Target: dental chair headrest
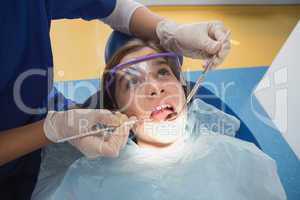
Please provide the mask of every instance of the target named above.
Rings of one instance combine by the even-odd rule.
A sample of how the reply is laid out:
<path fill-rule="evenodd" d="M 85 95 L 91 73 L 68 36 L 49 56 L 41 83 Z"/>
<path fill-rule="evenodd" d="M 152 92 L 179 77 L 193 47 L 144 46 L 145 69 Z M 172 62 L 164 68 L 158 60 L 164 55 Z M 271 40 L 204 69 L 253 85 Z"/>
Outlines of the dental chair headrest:
<path fill-rule="evenodd" d="M 117 31 L 113 31 L 109 37 L 107 43 L 106 42 L 105 53 L 105 62 L 106 64 L 109 60 L 119 48 L 126 44 L 126 43 L 132 39 L 134 39 L 134 37 Z M 183 56 L 178 56 L 181 64 L 183 63 Z"/>

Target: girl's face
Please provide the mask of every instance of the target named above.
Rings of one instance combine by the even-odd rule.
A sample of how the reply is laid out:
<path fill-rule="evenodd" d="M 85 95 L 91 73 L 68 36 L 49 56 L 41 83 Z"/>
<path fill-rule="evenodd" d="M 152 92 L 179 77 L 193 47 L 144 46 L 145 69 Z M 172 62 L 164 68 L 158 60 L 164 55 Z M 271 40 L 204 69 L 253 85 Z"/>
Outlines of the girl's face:
<path fill-rule="evenodd" d="M 174 129 L 178 129 L 177 125 L 182 118 L 180 115 L 172 121 L 167 121 L 165 117 L 174 112 L 178 113 L 184 104 L 185 100 L 185 94 L 181 83 L 177 79 L 167 62 L 166 58 L 155 58 L 157 59 L 149 60 L 144 62 L 129 66 L 117 72 L 115 93 L 116 101 L 120 111 L 129 116 L 135 116 L 139 119 L 151 120 L 151 124 L 144 123 L 138 124 L 134 130 L 139 142 L 149 143 L 157 145 L 161 145 L 173 143 L 180 135 L 174 133 Z M 124 63 L 141 56 L 158 53 L 150 47 L 145 47 L 137 51 L 128 54 L 122 59 L 120 63 Z M 150 130 L 151 128 L 164 125 L 167 130 L 169 128 L 171 135 L 165 134 L 165 131 L 157 129 L 155 130 Z M 164 136 L 159 134 L 164 132 Z"/>

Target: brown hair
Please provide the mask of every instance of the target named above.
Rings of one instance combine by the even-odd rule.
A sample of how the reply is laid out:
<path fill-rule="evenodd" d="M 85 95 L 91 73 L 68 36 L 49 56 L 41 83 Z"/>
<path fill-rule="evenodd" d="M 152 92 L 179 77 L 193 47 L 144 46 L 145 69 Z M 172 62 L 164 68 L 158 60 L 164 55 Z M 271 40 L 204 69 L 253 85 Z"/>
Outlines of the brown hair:
<path fill-rule="evenodd" d="M 165 52 L 165 50 L 158 44 L 149 41 L 145 41 L 138 39 L 133 39 L 128 42 L 117 51 L 116 51 L 112 57 L 108 62 L 106 65 L 102 78 L 101 90 L 102 92 L 101 99 L 103 103 L 101 107 L 105 109 L 114 110 L 118 110 L 115 98 L 115 90 L 116 84 L 115 86 L 116 81 L 114 79 L 112 82 L 109 86 L 109 90 L 111 95 L 112 95 L 112 100 L 106 90 L 106 86 L 107 82 L 110 77 L 110 70 L 115 66 L 119 64 L 120 62 L 126 55 L 139 50 L 145 47 L 149 47 L 158 52 L 158 53 Z M 171 68 L 171 69 L 175 75 L 176 74 L 175 69 Z M 177 72 L 182 69 L 177 69 L 176 68 Z M 179 77 L 176 78 L 180 81 Z M 186 92 L 185 86 L 184 88 L 185 92 Z"/>

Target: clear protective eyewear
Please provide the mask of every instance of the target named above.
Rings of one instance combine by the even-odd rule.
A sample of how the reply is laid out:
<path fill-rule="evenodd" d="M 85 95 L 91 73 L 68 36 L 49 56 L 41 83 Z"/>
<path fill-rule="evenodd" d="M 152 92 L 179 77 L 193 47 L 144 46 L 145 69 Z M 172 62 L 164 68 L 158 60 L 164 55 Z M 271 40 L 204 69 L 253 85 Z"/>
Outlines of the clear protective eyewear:
<path fill-rule="evenodd" d="M 125 88 L 135 89 L 140 86 L 144 83 L 151 80 L 160 81 L 167 81 L 172 78 L 171 73 L 173 73 L 177 79 L 179 81 L 183 84 L 185 84 L 185 81 L 181 73 L 181 63 L 178 55 L 174 53 L 170 52 L 160 53 L 152 54 L 141 57 L 136 58 L 125 63 L 122 63 L 113 67 L 109 73 L 109 77 L 106 81 L 105 86 L 106 93 L 113 102 L 112 93 L 111 95 L 112 88 L 110 87 L 115 87 L 116 80 L 118 74 L 121 75 L 118 82 L 125 84 Z"/>

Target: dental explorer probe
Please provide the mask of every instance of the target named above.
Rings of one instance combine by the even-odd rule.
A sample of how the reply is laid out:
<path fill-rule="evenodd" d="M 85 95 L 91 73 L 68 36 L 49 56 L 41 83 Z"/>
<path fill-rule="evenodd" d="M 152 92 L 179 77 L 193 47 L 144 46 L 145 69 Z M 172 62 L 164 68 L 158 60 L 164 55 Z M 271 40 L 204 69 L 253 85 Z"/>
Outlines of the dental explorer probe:
<path fill-rule="evenodd" d="M 106 139 L 110 136 L 111 136 L 114 131 L 119 127 L 124 126 L 128 126 L 138 123 L 136 122 L 143 120 L 141 119 L 135 119 L 137 120 L 132 120 L 125 122 L 119 126 L 110 126 L 100 123 L 96 124 L 91 131 L 77 135 L 71 136 L 58 140 L 59 143 L 65 142 L 71 140 L 77 139 L 83 137 L 94 135 L 98 135 L 97 134 L 101 135 Z"/>
<path fill-rule="evenodd" d="M 191 100 L 198 90 L 204 81 L 208 72 L 209 72 L 212 67 L 212 65 L 215 63 L 213 62 L 217 57 L 217 55 L 215 55 L 209 60 L 204 65 L 204 70 L 202 74 L 197 80 L 194 86 L 191 91 L 190 91 L 184 104 L 181 108 L 178 113 L 172 113 L 167 116 L 167 120 L 171 121 L 172 120 L 184 110 L 184 109 Z M 230 35 L 231 32 L 229 31 L 227 31 L 224 37 L 221 41 L 222 43 L 226 40 L 227 40 Z"/>

